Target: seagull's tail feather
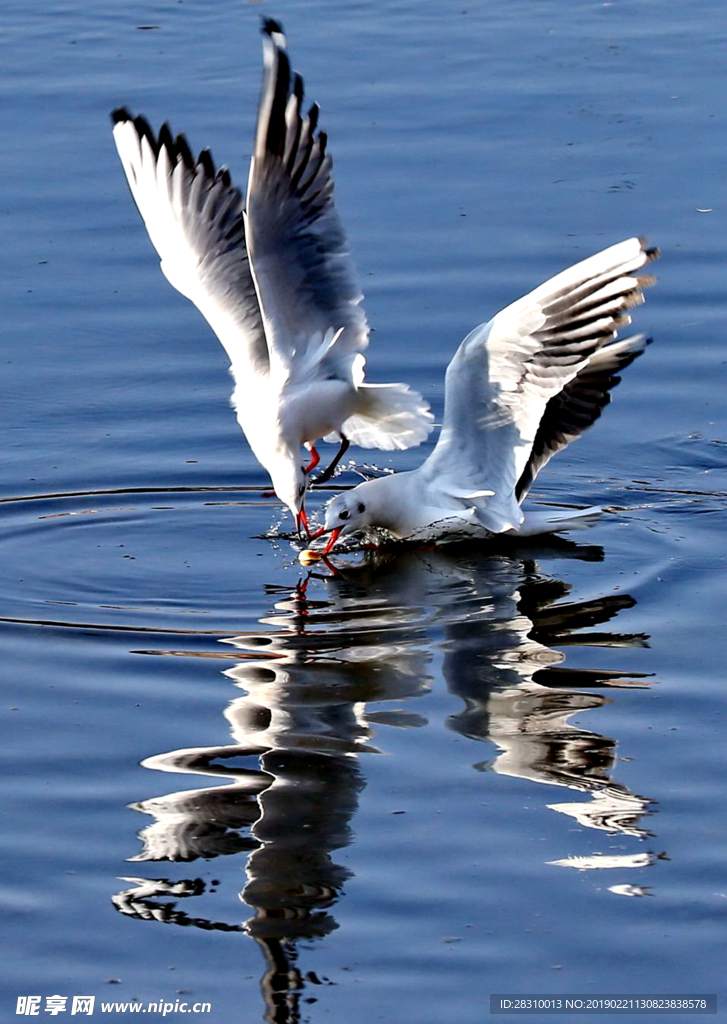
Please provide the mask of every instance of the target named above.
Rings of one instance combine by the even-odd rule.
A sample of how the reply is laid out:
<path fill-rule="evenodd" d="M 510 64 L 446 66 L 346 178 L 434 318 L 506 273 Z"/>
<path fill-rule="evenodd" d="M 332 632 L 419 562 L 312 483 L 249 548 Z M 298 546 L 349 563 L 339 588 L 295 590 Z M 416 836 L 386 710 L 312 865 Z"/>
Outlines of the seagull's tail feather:
<path fill-rule="evenodd" d="M 342 432 L 350 442 L 364 448 L 377 448 L 385 450 L 405 449 L 417 446 L 429 435 L 433 425 L 433 417 L 428 405 L 419 393 L 410 389 L 406 384 L 361 384 L 358 391 L 361 400 L 358 412 L 343 423 Z"/>
<path fill-rule="evenodd" d="M 517 529 L 510 532 L 519 536 L 531 536 L 548 533 L 559 533 L 589 527 L 601 517 L 604 511 L 601 507 L 592 507 L 580 510 L 567 510 L 559 509 L 537 510 L 526 510 L 523 522 Z"/>

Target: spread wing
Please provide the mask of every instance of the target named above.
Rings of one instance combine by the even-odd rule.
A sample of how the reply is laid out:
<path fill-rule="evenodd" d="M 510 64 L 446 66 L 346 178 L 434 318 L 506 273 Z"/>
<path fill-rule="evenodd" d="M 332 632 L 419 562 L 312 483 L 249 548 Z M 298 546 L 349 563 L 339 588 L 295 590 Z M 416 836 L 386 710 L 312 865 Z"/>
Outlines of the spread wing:
<path fill-rule="evenodd" d="M 538 470 L 556 450 L 568 443 L 566 421 L 574 411 L 577 398 L 587 381 L 586 368 L 614 371 L 628 348 L 626 342 L 610 345 L 622 325 L 631 321 L 626 311 L 643 301 L 642 289 L 654 281 L 650 276 L 636 276 L 636 272 L 659 254 L 640 239 L 633 238 L 612 246 L 564 271 L 497 314 L 491 321 L 478 327 L 465 338 L 447 370 L 444 421 L 438 444 L 420 471 L 437 487 L 475 507 L 484 526 L 496 532 L 518 526 L 522 520 L 519 499 Z M 586 415 L 582 430 L 596 419 L 599 411 Z M 616 362 L 605 361 L 610 348 Z"/>
<path fill-rule="evenodd" d="M 587 363 L 565 387 L 548 401 L 533 444 L 528 461 L 517 483 L 515 497 L 521 503 L 538 473 L 554 455 L 580 436 L 599 418 L 611 399 L 610 392 L 620 381 L 619 373 L 643 353 L 652 339 L 640 334 L 610 343 L 597 350 Z"/>
<path fill-rule="evenodd" d="M 299 75 L 292 75 L 282 28 L 270 19 L 264 23 L 264 74 L 254 153 L 248 187 L 246 226 L 250 256 L 271 356 L 271 372 L 295 381 L 330 376 L 361 380 L 368 334 L 365 316 L 359 304 L 362 297 L 347 250 L 345 234 L 334 205 L 331 157 L 326 152 L 327 135 L 317 130 L 318 108 L 315 104 L 306 115 L 302 114 L 303 84 Z"/>
<path fill-rule="evenodd" d="M 134 117 L 123 107 L 112 112 L 114 140 L 134 199 L 161 262 L 162 271 L 173 286 L 195 304 L 220 339 L 235 369 L 264 375 L 269 367 L 268 350 L 247 251 L 241 192 L 232 183 L 227 169 L 216 170 L 208 150 L 203 150 L 195 161 L 183 135 L 173 138 L 166 123 L 156 137 L 144 117 Z"/>

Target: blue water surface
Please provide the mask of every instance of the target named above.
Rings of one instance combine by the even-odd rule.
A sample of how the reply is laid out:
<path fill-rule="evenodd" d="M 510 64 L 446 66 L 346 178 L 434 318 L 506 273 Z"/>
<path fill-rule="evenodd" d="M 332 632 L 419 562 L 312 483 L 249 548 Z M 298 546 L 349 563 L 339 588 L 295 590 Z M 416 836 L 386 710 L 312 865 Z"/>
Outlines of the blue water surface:
<path fill-rule="evenodd" d="M 2 658 L 3 953 L 2 1020 L 15 1019 L 19 996 L 61 996 L 92 995 L 100 1002 L 209 1002 L 208 1021 L 482 1022 L 492 993 L 689 994 L 725 993 L 721 964 L 727 904 L 723 865 L 727 480 L 726 380 L 724 10 L 716 1 L 410 0 L 300 0 L 242 4 L 219 0 L 120 4 L 5 0 L 0 15 L 3 398 L 0 411 L 5 466 L 0 485 L 0 650 Z M 562 267 L 638 232 L 662 248 L 658 284 L 633 319 L 655 342 L 628 371 L 602 421 L 539 477 L 532 500 L 607 506 L 611 513 L 572 540 L 399 553 L 306 576 L 285 533 L 291 527 L 234 421 L 225 353 L 197 312 L 166 283 L 127 190 L 111 138 L 108 111 L 121 104 L 183 132 L 245 184 L 261 73 L 260 15 L 280 18 L 310 98 L 319 101 L 335 162 L 336 196 L 361 279 L 373 334 L 368 366 L 372 381 L 407 380 L 442 412 L 444 371 L 463 335 Z M 351 452 L 357 460 L 402 470 L 419 464 L 429 445 L 399 454 Z"/>

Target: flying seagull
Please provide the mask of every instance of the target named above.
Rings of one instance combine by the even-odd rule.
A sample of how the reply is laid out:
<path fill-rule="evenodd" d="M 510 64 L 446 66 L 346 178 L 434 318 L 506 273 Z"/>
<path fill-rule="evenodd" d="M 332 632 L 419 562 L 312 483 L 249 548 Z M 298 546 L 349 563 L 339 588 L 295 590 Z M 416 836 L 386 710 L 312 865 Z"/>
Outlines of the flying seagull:
<path fill-rule="evenodd" d="M 331 534 L 323 552 L 327 554 L 340 536 L 380 528 L 397 538 L 428 540 L 474 535 L 483 537 L 507 533 L 525 535 L 566 530 L 589 524 L 600 509 L 524 511 L 521 505 L 537 475 L 551 457 L 581 435 L 599 417 L 622 370 L 641 354 L 650 340 L 639 334 L 616 341 L 619 327 L 631 322 L 626 310 L 644 301 L 643 289 L 655 282 L 653 276 L 637 274 L 659 251 L 647 248 L 643 239 L 632 238 L 607 248 L 557 275 L 476 328 L 464 339 L 446 371 L 444 422 L 435 449 L 417 469 L 367 481 L 335 497 L 326 508 L 325 527 L 313 535 Z"/>
<path fill-rule="evenodd" d="M 183 134 L 174 138 L 166 123 L 156 137 L 145 119 L 121 108 L 112 111 L 113 135 L 132 194 L 169 282 L 198 307 L 228 353 L 235 382 L 232 403 L 254 455 L 270 474 L 276 494 L 294 514 L 297 528 L 307 527 L 304 501 L 309 475 L 320 459 L 315 446 L 319 439 L 341 442 L 338 454 L 318 482 L 329 477 L 350 443 L 389 450 L 417 445 L 428 436 L 433 420 L 426 401 L 404 384 L 375 385 L 363 382 L 368 328 L 341 221 L 334 206 L 332 169 L 325 133 L 318 130 L 318 105 L 303 113 L 303 81 L 292 72 L 281 25 L 270 19 L 263 22 L 264 75 L 246 199 L 233 185 L 227 168 L 217 170 L 207 149 L 195 159 Z M 301 445 L 310 452 L 309 464 L 302 466 Z"/>

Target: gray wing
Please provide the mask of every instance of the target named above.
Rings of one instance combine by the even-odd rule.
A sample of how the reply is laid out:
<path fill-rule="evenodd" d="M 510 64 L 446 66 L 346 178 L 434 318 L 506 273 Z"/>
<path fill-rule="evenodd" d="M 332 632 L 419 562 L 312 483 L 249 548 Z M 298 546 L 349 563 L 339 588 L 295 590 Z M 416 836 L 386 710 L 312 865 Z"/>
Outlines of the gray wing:
<path fill-rule="evenodd" d="M 327 135 L 317 130 L 318 107 L 313 105 L 306 116 L 302 115 L 303 79 L 291 73 L 284 34 L 276 21 L 264 22 L 264 74 L 254 153 L 249 178 L 246 217 L 247 236 L 252 266 L 271 356 L 271 371 L 289 379 L 303 380 L 330 375 L 362 380 L 363 352 L 368 343 L 367 321 L 359 304 L 362 297 L 347 250 L 345 234 L 334 205 L 331 157 L 326 152 Z"/>
<path fill-rule="evenodd" d="M 643 353 L 652 340 L 644 335 L 636 335 L 599 348 L 576 376 L 557 394 L 548 401 L 526 465 L 516 485 L 516 499 L 521 503 L 538 473 L 554 455 L 583 434 L 601 415 L 603 410 L 611 401 L 610 391 L 622 380 L 618 374 Z"/>
<path fill-rule="evenodd" d="M 521 479 L 525 493 L 528 480 L 560 446 L 555 437 L 559 424 L 554 401 L 583 372 L 602 347 L 615 339 L 619 327 L 631 320 L 625 311 L 643 301 L 642 289 L 654 281 L 650 276 L 634 276 L 637 271 L 659 254 L 636 237 L 613 246 L 569 268 L 497 314 L 493 320 L 476 328 L 462 343 L 447 371 L 444 421 L 438 444 L 420 470 L 432 486 L 475 507 L 484 526 L 496 532 L 517 527 L 523 519 L 516 490 Z M 565 397 L 562 409 L 572 410 L 576 399 Z M 539 447 L 533 452 L 542 423 Z"/>
<path fill-rule="evenodd" d="M 173 286 L 195 304 L 220 339 L 235 369 L 261 374 L 268 373 L 268 350 L 248 257 L 241 192 L 233 186 L 227 169 L 216 170 L 208 150 L 203 150 L 195 161 L 183 135 L 174 138 L 165 123 L 156 138 L 145 119 L 120 108 L 112 113 L 114 140 L 134 199 L 161 262 L 162 271 Z"/>

